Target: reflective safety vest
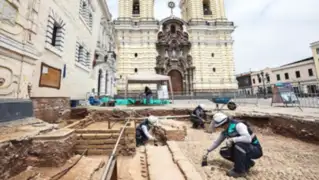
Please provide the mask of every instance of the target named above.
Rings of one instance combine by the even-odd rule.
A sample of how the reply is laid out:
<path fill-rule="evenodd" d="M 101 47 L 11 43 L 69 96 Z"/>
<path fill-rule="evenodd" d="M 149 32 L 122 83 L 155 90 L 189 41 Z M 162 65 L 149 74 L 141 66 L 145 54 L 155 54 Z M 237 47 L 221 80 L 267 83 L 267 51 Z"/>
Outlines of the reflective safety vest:
<path fill-rule="evenodd" d="M 138 125 L 136 129 L 138 130 L 142 130 L 142 126 L 145 125 L 146 126 L 148 131 L 150 130 L 151 126 L 148 120 L 149 119 L 146 119 L 144 120 Z"/>
<path fill-rule="evenodd" d="M 236 125 L 239 123 L 244 123 L 247 127 L 248 131 L 252 138 L 252 140 L 251 144 L 256 145 L 260 145 L 259 141 L 257 137 L 252 131 L 247 123 L 238 121 L 239 120 L 230 120 L 229 124 L 226 130 L 224 131 L 223 132 L 224 136 L 226 136 L 228 138 L 237 137 L 241 135 L 237 132 L 236 127 Z"/>

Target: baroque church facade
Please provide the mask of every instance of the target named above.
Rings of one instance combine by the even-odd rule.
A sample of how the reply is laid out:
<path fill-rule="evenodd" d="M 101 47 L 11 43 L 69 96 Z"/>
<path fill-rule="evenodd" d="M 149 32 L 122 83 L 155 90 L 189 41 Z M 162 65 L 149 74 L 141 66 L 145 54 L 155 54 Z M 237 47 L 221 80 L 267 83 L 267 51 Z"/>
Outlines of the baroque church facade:
<path fill-rule="evenodd" d="M 154 19 L 154 0 L 119 0 L 119 16 L 114 22 L 118 46 L 118 53 L 117 70 L 118 76 L 117 89 L 120 94 L 124 91 L 126 81 L 125 77 L 130 74 L 147 72 L 167 75 L 171 76 L 172 81 L 173 91 L 177 93 L 205 92 L 222 91 L 231 91 L 237 89 L 233 57 L 233 41 L 231 35 L 235 28 L 233 22 L 228 21 L 225 14 L 224 0 L 181 0 L 179 6 L 181 10 L 181 18 L 168 14 L 167 18 L 160 20 Z M 130 85 L 130 91 L 143 91 L 143 85 Z M 170 4 L 172 9 L 175 4 Z M 150 86 L 154 88 L 157 86 Z"/>

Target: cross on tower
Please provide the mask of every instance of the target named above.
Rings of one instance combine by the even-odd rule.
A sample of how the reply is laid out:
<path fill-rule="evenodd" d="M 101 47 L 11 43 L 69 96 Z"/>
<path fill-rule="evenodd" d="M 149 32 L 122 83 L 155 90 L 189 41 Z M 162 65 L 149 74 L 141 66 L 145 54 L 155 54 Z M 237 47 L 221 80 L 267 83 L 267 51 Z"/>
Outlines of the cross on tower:
<path fill-rule="evenodd" d="M 175 7 L 175 3 L 173 1 L 169 1 L 168 4 L 168 6 L 171 10 L 171 16 L 173 16 L 173 10 Z"/>

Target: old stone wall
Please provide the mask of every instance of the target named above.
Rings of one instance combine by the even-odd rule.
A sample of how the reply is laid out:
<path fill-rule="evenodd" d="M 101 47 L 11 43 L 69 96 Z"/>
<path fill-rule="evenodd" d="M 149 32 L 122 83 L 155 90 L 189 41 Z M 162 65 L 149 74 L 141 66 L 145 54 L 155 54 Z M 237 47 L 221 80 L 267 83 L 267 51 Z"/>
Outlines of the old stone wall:
<path fill-rule="evenodd" d="M 120 133 L 119 129 L 112 130 L 114 129 L 89 130 L 91 129 L 76 129 L 77 137 L 77 143 L 74 150 L 78 153 L 83 153 L 86 149 L 88 155 L 104 155 L 112 152 L 114 148 Z M 136 149 L 135 148 L 136 144 L 135 137 L 135 124 L 131 124 L 131 126 L 127 128 L 124 132 L 120 141 L 117 149 L 117 153 L 124 155 L 130 155 L 135 154 Z"/>
<path fill-rule="evenodd" d="M 60 119 L 65 119 L 69 118 L 70 114 L 70 98 L 68 97 L 34 97 L 30 98 L 32 99 L 34 110 L 34 115 L 35 117 L 43 120 L 50 123 L 55 123 Z"/>
<path fill-rule="evenodd" d="M 42 167 L 54 166 L 58 167 L 64 164 L 73 154 L 76 141 L 76 135 L 73 133 L 67 133 L 69 134 L 62 138 L 57 134 L 52 136 L 51 139 L 45 139 L 45 137 L 34 137 L 21 140 L 13 140 L 0 143 L 0 179 L 7 179 L 18 174 L 23 171 L 29 166 Z"/>

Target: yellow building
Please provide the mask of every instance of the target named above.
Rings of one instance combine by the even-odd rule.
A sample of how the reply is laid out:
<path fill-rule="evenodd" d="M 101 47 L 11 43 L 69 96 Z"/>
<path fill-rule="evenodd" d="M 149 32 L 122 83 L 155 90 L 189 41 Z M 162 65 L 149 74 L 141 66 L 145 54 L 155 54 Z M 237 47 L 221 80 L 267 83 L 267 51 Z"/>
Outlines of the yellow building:
<path fill-rule="evenodd" d="M 181 0 L 179 6 L 181 9 L 182 19 L 172 15 L 159 21 L 154 18 L 154 0 L 119 0 L 119 18 L 114 22 L 117 35 L 118 49 L 118 58 L 117 71 L 119 79 L 118 84 L 118 89 L 119 93 L 123 92 L 125 85 L 125 77 L 130 74 L 142 72 L 148 72 L 169 75 L 172 77 L 173 91 L 187 93 L 194 92 L 228 91 L 237 89 L 237 84 L 235 78 L 235 74 L 233 56 L 233 41 L 231 35 L 234 30 L 234 24 L 228 21 L 225 14 L 224 0 Z M 130 90 L 142 91 L 142 86 L 130 86 Z M 175 4 L 171 4 L 171 8 L 174 8 Z"/>
<path fill-rule="evenodd" d="M 311 42 L 310 48 L 311 46 L 314 61 L 316 70 L 317 77 L 319 77 L 319 41 L 316 42 L 312 43 Z"/>

